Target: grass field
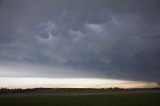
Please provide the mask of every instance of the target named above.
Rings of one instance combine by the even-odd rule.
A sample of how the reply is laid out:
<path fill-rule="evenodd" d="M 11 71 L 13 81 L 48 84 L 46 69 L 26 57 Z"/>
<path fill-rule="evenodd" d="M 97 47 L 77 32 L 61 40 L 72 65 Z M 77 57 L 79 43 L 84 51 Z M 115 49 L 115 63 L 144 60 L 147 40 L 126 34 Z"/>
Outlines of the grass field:
<path fill-rule="evenodd" d="M 160 106 L 160 93 L 115 93 L 111 94 L 70 94 L 64 94 L 48 95 L 50 94 L 42 95 L 34 95 L 36 94 L 30 95 L 6 95 L 0 96 L 0 106 Z"/>

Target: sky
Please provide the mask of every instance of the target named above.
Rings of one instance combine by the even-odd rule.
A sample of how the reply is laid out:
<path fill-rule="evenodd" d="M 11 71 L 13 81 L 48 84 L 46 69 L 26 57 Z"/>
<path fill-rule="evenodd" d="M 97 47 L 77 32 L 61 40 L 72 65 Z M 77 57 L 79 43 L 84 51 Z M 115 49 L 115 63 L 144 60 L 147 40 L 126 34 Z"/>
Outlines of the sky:
<path fill-rule="evenodd" d="M 160 28 L 160 0 L 0 0 L 0 82 L 4 82 L 7 80 L 7 86 L 1 83 L 0 87 L 10 86 L 17 87 L 12 80 L 19 82 L 19 87 L 24 87 L 17 78 L 29 81 L 33 78 L 40 82 L 43 80 L 48 84 L 48 82 L 52 83 L 56 80 L 60 83 L 65 83 L 60 79 L 69 80 L 77 80 L 76 85 L 81 80 L 84 84 L 84 85 L 80 87 L 85 87 L 85 82 L 84 80 L 88 80 L 92 85 L 91 87 L 96 87 L 97 83 L 105 81 L 108 82 L 116 81 L 120 83 L 123 81 L 128 84 L 140 82 L 146 86 L 148 84 L 159 86 L 160 80 Z M 43 86 L 43 83 L 42 83 L 36 86 Z M 104 87 L 103 83 L 102 85 L 98 87 Z M 74 87 L 70 85 L 64 85 L 67 86 Z"/>

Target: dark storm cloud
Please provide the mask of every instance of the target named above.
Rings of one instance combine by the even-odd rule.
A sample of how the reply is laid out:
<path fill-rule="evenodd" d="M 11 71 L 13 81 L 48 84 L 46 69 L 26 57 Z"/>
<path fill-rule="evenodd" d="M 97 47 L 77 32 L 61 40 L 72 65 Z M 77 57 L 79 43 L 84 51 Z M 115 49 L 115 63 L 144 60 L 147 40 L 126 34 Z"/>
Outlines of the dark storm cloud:
<path fill-rule="evenodd" d="M 82 70 L 79 72 L 86 73 L 96 73 L 98 77 L 125 79 L 135 80 L 156 81 L 160 81 L 160 65 L 159 67 L 160 59 L 160 12 L 160 1 L 158 0 L 119 0 L 47 0 L 16 0 L 12 1 L 8 0 L 0 0 L 0 58 L 1 62 L 7 62 L 11 61 L 17 63 L 46 65 L 54 67 L 58 67 L 71 68 L 77 70 Z"/>

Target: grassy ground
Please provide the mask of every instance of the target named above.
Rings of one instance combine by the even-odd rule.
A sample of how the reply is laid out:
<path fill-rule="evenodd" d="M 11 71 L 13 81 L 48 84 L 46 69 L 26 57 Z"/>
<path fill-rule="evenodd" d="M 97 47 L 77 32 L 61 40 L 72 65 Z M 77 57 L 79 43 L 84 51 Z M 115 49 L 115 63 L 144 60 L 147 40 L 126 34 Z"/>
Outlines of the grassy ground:
<path fill-rule="evenodd" d="M 68 95 L 70 94 L 48 95 L 20 95 L 0 96 L 0 106 L 160 106 L 160 93 L 119 93 L 121 94 L 118 93 L 114 94 L 83 94 L 76 94 Z"/>

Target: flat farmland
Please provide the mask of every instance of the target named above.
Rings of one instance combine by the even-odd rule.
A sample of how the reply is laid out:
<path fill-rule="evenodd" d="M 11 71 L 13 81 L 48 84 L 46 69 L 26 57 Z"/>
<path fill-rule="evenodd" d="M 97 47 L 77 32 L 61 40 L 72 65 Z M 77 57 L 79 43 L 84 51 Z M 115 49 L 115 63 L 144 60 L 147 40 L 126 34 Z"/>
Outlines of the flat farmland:
<path fill-rule="evenodd" d="M 0 106 L 160 106 L 160 94 L 159 92 L 151 93 L 131 93 L 127 92 L 125 93 L 121 93 L 115 92 L 117 93 L 70 93 L 64 93 L 66 94 L 61 93 L 53 94 L 54 93 L 42 94 L 25 94 L 1 95 L 0 98 Z"/>

